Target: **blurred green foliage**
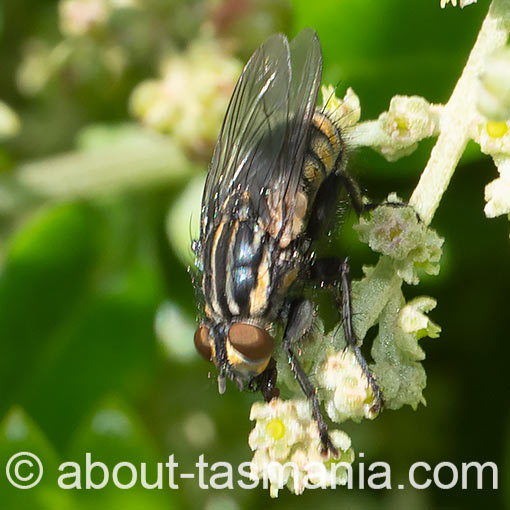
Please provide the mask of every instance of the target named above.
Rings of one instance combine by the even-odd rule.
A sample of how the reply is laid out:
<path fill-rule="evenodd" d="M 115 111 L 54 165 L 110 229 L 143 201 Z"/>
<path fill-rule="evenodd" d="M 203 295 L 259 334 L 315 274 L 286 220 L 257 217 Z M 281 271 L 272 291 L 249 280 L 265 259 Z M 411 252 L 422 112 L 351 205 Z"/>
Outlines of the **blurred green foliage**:
<path fill-rule="evenodd" d="M 180 145 L 171 134 L 145 145 L 145 133 L 133 123 L 128 110 L 129 97 L 138 83 L 156 79 L 163 59 L 183 53 L 195 40 L 212 37 L 219 41 L 223 57 L 244 60 L 267 35 L 281 29 L 294 36 L 303 26 L 314 26 L 322 41 L 324 56 L 324 82 L 352 88 L 360 95 L 363 119 L 376 117 L 396 94 L 418 94 L 433 102 L 446 101 L 460 73 L 488 6 L 484 1 L 463 10 L 439 8 L 439 1 L 291 0 L 241 2 L 234 0 L 134 0 L 82 34 L 62 33 L 62 1 L 5 0 L 0 6 L 0 97 L 19 114 L 22 133 L 0 145 L 0 470 L 13 453 L 26 450 L 39 454 L 46 467 L 42 485 L 27 491 L 13 489 L 0 472 L 1 509 L 53 510 L 84 509 L 258 508 L 270 500 L 266 490 L 200 491 L 195 480 L 180 480 L 181 490 L 109 489 L 98 491 L 62 491 L 56 485 L 58 464 L 70 460 L 85 465 L 85 452 L 110 465 L 120 461 L 164 463 L 172 452 L 182 471 L 192 472 L 201 452 L 209 463 L 222 460 L 237 464 L 252 457 L 247 444 L 250 404 L 259 397 L 229 387 L 226 395 L 218 396 L 212 368 L 180 348 L 168 349 L 165 341 L 189 345 L 193 340 L 174 333 L 190 331 L 196 311 L 194 293 L 186 270 L 185 201 L 197 194 L 197 172 L 205 173 L 211 149 L 195 151 Z M 508 340 L 508 291 L 510 287 L 508 225 L 505 219 L 487 220 L 483 214 L 483 188 L 497 174 L 491 163 L 470 147 L 465 163 L 458 171 L 432 225 L 446 238 L 440 276 L 425 278 L 418 288 L 405 287 L 407 297 L 428 293 L 439 301 L 430 317 L 443 327 L 441 339 L 420 341 L 427 354 L 427 407 L 385 413 L 373 423 L 346 424 L 356 451 L 365 451 L 365 462 L 383 460 L 391 463 L 396 484 L 405 482 L 405 472 L 412 462 L 498 462 L 501 490 L 351 491 L 309 491 L 299 498 L 283 492 L 275 504 L 282 508 L 431 508 L 510 507 L 508 437 L 510 420 L 506 358 L 500 354 Z M 372 197 L 382 199 L 393 189 L 406 198 L 415 185 L 433 142 L 426 142 L 411 156 L 391 165 L 367 149 L 353 156 L 353 169 Z M 376 260 L 350 230 L 350 219 L 344 225 L 338 251 L 350 255 L 355 275 L 361 275 L 361 265 Z M 180 325 L 167 339 L 155 334 L 155 315 L 166 317 L 163 302 Z M 192 92 L 171 99 L 183 103 L 194 102 Z"/>

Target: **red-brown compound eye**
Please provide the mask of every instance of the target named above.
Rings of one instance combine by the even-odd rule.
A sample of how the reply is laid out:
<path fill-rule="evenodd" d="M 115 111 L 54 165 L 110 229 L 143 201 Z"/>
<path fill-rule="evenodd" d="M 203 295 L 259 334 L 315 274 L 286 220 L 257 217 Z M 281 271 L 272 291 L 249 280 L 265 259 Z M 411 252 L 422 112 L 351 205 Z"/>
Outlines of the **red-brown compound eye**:
<path fill-rule="evenodd" d="M 273 350 L 273 340 L 269 334 L 265 330 L 251 324 L 235 323 L 230 328 L 228 335 L 228 339 L 234 348 L 249 360 L 258 360 L 268 358 L 271 354 Z"/>
<path fill-rule="evenodd" d="M 195 346 L 200 355 L 207 361 L 212 361 L 212 352 L 211 343 L 208 332 L 208 327 L 204 326 L 199 326 L 196 331 L 194 336 L 194 340 Z"/>

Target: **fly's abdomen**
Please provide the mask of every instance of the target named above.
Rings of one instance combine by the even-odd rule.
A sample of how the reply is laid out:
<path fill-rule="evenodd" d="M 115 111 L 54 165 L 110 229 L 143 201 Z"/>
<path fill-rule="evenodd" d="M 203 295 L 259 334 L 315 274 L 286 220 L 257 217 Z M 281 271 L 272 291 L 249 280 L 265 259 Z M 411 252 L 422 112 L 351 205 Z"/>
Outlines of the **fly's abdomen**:
<path fill-rule="evenodd" d="M 343 142 L 339 130 L 327 115 L 317 110 L 313 116 L 310 131 L 309 143 L 305 158 L 303 170 L 304 184 L 307 189 L 312 191 L 316 191 L 324 180 L 335 170 L 338 159 L 343 155 Z"/>

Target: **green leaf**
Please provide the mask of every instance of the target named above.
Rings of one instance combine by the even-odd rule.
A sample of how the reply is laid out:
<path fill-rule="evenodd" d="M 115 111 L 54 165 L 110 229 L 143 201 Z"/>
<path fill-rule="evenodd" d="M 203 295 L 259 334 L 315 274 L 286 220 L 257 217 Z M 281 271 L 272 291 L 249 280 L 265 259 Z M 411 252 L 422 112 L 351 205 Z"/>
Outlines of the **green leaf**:
<path fill-rule="evenodd" d="M 68 454 L 70 460 L 79 464 L 81 468 L 80 477 L 82 490 L 77 492 L 80 510 L 122 508 L 128 510 L 137 510 L 141 508 L 148 510 L 168 510 L 176 507 L 173 494 L 167 490 L 157 488 L 147 489 L 141 485 L 141 466 L 144 462 L 147 470 L 145 479 L 147 483 L 152 485 L 159 481 L 162 487 L 168 487 L 168 469 L 163 465 L 159 476 L 157 463 L 164 463 L 169 460 L 158 455 L 148 432 L 134 412 L 125 404 L 117 398 L 106 398 L 82 424 L 73 438 Z M 89 457 L 89 465 L 94 462 L 104 464 L 109 474 L 109 480 L 104 488 L 95 490 L 84 490 L 86 479 L 85 468 L 87 464 L 87 453 Z M 113 479 L 113 470 L 119 462 L 130 462 L 137 471 L 137 480 L 133 487 L 127 490 L 116 488 Z M 104 471 L 100 466 L 89 470 L 92 483 L 99 484 L 105 479 Z M 124 484 L 128 484 L 133 476 L 129 468 L 118 469 L 118 480 Z"/>
<path fill-rule="evenodd" d="M 382 386 L 387 409 L 397 409 L 407 404 L 415 409 L 420 402 L 424 403 L 422 392 L 426 385 L 426 376 L 425 371 L 420 361 L 425 358 L 425 354 L 418 344 L 416 337 L 409 333 L 405 333 L 398 325 L 399 312 L 405 301 L 401 291 L 393 295 L 382 312 L 379 321 L 379 333 L 374 342 L 371 353 L 375 363 L 372 367 L 378 382 Z"/>
<path fill-rule="evenodd" d="M 8 245 L 5 263 L 0 278 L 0 413 L 22 398 L 27 391 L 38 390 L 32 386 L 32 374 L 41 361 L 41 357 L 47 348 L 51 337 L 58 329 L 60 325 L 76 308 L 93 277 L 93 271 L 98 261 L 100 251 L 102 228 L 100 218 L 93 209 L 84 205 L 64 205 L 41 211 L 29 220 L 25 226 L 19 230 Z"/>
<path fill-rule="evenodd" d="M 158 281 L 152 269 L 135 263 L 125 269 L 125 273 L 119 275 L 102 288 L 90 293 L 72 318 L 55 338 L 55 345 L 34 377 L 27 405 L 33 415 L 52 439 L 59 444 L 65 443 L 74 429 L 102 398 L 113 391 L 135 399 L 145 391 L 156 371 L 157 347 L 153 329 L 154 315 L 161 298 Z"/>
<path fill-rule="evenodd" d="M 58 469 L 60 461 L 54 449 L 37 426 L 26 414 L 22 408 L 12 408 L 0 425 L 0 464 L 3 471 L 8 464 L 10 458 L 19 453 L 26 452 L 36 455 L 43 465 L 43 473 L 40 482 L 32 488 L 25 490 L 13 487 L 3 472 L 0 478 L 0 498 L 3 508 L 7 509 L 22 508 L 33 510 L 66 510 L 74 508 L 71 494 L 61 490 L 57 485 Z M 27 483 L 37 480 L 39 471 L 35 460 L 24 455 L 11 462 L 9 472 L 16 483 L 23 483 L 15 478 L 15 462 L 22 460 L 33 462 L 33 471 L 29 465 L 19 465 L 19 474 L 24 477 L 33 476 Z"/>

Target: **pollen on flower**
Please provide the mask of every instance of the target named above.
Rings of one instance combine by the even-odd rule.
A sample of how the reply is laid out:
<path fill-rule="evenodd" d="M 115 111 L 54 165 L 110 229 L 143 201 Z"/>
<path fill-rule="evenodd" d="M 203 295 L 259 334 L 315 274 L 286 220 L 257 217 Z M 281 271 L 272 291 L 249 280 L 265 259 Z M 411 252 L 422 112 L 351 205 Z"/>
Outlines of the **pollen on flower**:
<path fill-rule="evenodd" d="M 507 122 L 497 120 L 487 121 L 487 119 L 480 116 L 479 120 L 472 128 L 472 137 L 480 146 L 481 151 L 494 157 L 508 157 L 510 154 L 510 131 Z"/>
<path fill-rule="evenodd" d="M 486 125 L 487 134 L 493 138 L 499 138 L 507 134 L 508 130 L 508 126 L 506 122 L 489 121 Z"/>
<path fill-rule="evenodd" d="M 273 439 L 278 440 L 284 437 L 285 431 L 285 425 L 280 419 L 276 418 L 267 423 L 266 427 L 266 431 Z"/>

